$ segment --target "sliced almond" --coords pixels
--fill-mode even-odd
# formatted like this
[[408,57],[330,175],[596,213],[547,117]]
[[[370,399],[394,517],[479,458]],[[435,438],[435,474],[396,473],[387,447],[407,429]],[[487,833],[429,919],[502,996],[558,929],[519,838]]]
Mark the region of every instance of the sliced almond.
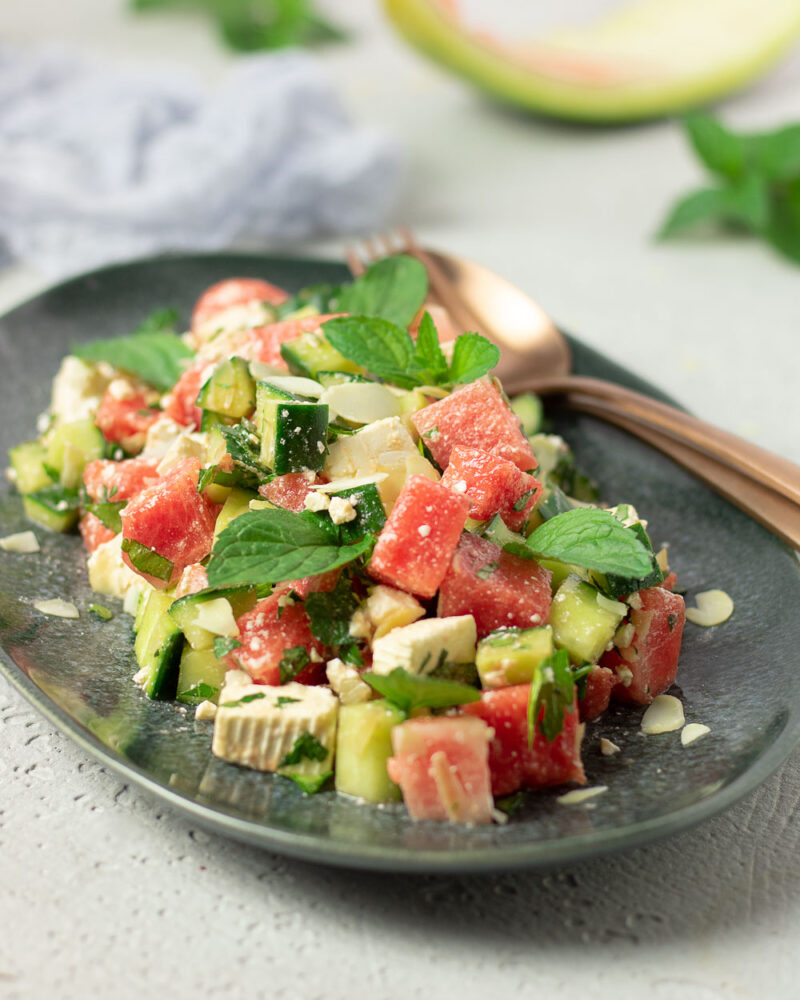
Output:
[[600,751],[603,756],[612,756],[621,752],[621,748],[616,743],[606,738],[601,738],[600,743]]
[[572,790],[557,797],[556,801],[562,805],[574,805],[581,804],[599,795],[604,793],[608,790],[608,786],[601,785],[585,788],[581,788]]
[[652,735],[670,732],[680,729],[684,726],[685,720],[683,705],[679,699],[671,695],[658,695],[643,715],[641,722],[641,731],[647,735]]
[[0,539],[0,548],[6,551],[21,554],[28,554],[40,552],[40,547],[37,538],[33,531],[28,530],[6,536]]
[[684,726],[681,732],[681,742],[683,746],[687,746],[692,743],[702,738],[710,732],[710,728],[705,725],[697,723],[692,723]]
[[47,615],[65,618],[74,619],[79,618],[79,611],[75,605],[61,599],[46,600],[34,601],[33,606],[40,612]]
[[697,608],[686,608],[686,619],[698,626],[711,627],[722,623],[732,616],[734,604],[730,596],[724,591],[717,589],[713,589],[705,592],[698,593],[695,598]]

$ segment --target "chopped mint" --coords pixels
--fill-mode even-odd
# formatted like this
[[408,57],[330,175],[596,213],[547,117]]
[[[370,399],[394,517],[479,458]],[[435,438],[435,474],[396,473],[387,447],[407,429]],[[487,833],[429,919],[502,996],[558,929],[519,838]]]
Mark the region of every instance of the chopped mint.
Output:
[[328,751],[312,733],[304,732],[297,739],[291,749],[280,762],[279,767],[284,767],[298,764],[304,759],[315,761],[324,761],[328,755]]

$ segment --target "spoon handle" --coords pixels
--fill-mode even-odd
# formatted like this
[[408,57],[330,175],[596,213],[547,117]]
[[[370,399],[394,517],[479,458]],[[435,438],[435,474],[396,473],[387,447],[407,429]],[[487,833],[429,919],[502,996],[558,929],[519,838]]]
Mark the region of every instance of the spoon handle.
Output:
[[[638,426],[658,431],[662,441],[671,440],[682,447],[691,449],[694,455],[705,455],[751,479],[766,485],[796,504],[800,504],[800,466],[675,408],[642,394],[606,381],[579,376],[557,376],[553,377],[526,379],[523,387],[541,395],[568,394],[573,405],[585,410],[591,401],[598,405],[597,415],[608,415],[611,409],[628,418]],[[639,433],[631,426],[632,433]]]
[[642,439],[683,467],[795,549],[800,550],[800,505],[756,479],[697,450],[691,445],[677,440],[648,425],[634,421],[623,411],[591,397],[569,394],[568,406],[599,417]]

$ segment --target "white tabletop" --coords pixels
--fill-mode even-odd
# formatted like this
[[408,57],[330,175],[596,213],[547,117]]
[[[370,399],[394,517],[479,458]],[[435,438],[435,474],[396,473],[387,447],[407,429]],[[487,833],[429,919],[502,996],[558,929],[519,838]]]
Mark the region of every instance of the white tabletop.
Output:
[[[0,885],[0,995],[11,997],[253,996],[323,998],[504,995],[669,1000],[798,996],[800,926],[800,752],[756,792],[724,815],[660,845],[543,874],[393,880],[291,862],[205,833],[95,764],[0,681]],[[631,128],[595,129],[531,120],[495,106],[406,50],[367,0],[328,6],[357,33],[353,43],[320,54],[354,114],[389,131],[408,152],[408,178],[392,220],[410,223],[426,243],[477,258],[532,292],[564,327],[664,388],[700,415],[800,462],[797,331],[800,327],[800,272],[754,240],[727,237],[657,245],[651,237],[671,200],[702,177],[675,124],[663,122]],[[128,22],[122,0],[41,0],[0,10],[0,38],[21,44],[55,37],[119,58],[178,59],[214,79],[229,62],[203,21],[166,13]],[[800,119],[800,53],[763,83],[722,107],[729,120],[746,126]],[[47,285],[29,267],[0,271],[0,310]],[[303,251],[338,252],[338,246],[317,244]]]

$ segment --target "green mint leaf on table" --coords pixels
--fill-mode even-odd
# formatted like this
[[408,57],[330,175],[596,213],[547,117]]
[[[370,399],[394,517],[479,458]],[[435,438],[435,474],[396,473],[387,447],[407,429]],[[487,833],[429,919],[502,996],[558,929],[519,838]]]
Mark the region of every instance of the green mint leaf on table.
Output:
[[128,554],[131,563],[136,570],[167,583],[171,578],[174,566],[170,560],[132,538],[122,538],[122,551]]
[[73,346],[72,354],[85,361],[92,362],[103,361],[139,377],[157,390],[164,392],[170,390],[182,373],[186,362],[195,355],[174,330],[175,312],[168,310],[162,310],[147,317],[136,331],[130,336],[93,341]]
[[528,745],[532,747],[537,723],[539,730],[548,742],[552,742],[562,732],[566,711],[573,711],[574,689],[575,684],[572,670],[566,650],[557,650],[538,667],[530,687],[527,718],[528,726]]
[[221,636],[215,636],[213,640],[213,645],[214,655],[221,659],[235,649],[240,647],[242,644],[239,640],[233,637]]
[[293,681],[310,662],[310,657],[308,651],[305,646],[300,645],[283,650],[285,651],[279,665],[279,671],[280,683],[283,684]]
[[800,262],[800,124],[789,125],[766,133],[733,133],[709,114],[693,113],[683,119],[690,142],[702,161],[714,176],[714,186],[702,188],[683,197],[672,209],[662,226],[660,236],[671,237],[700,226],[749,231],[771,243],[773,247],[794,261]]
[[338,309],[351,314],[380,318],[402,328],[407,327],[418,313],[428,292],[428,281],[425,267],[416,259],[406,255],[397,255],[380,260],[370,266],[366,272],[351,284],[343,287],[338,299]]
[[177,7],[207,13],[216,21],[222,37],[233,50],[243,52],[275,49],[290,46],[306,46],[344,40],[347,36],[343,31],[316,12],[310,0],[130,0],[132,9],[140,12]]
[[541,524],[527,539],[527,545],[535,555],[602,572],[638,578],[646,576],[652,569],[651,553],[635,532],[625,527],[610,512],[593,508],[577,508],[560,514]]
[[408,714],[416,708],[445,708],[480,700],[480,690],[458,682],[411,674],[398,666],[387,675],[365,672],[360,677],[393,704]]
[[500,354],[499,348],[477,333],[465,333],[456,338],[449,374],[449,381],[457,384],[471,382],[482,376],[495,366],[499,360]]
[[304,732],[297,739],[292,748],[279,763],[279,767],[291,766],[298,764],[303,760],[322,761],[328,757],[328,751],[312,733]]
[[220,707],[233,708],[248,704],[255,701],[264,699],[267,695],[261,692],[245,695],[238,699],[221,703]]
[[352,582],[347,575],[342,574],[333,590],[311,593],[306,597],[305,608],[310,620],[310,628],[313,635],[327,646],[336,647],[350,642],[349,627],[350,620],[359,603],[358,599],[353,590]]
[[374,542],[372,535],[351,544],[340,544],[336,534],[311,515],[297,514],[287,510],[265,508],[247,512],[236,518],[219,534],[208,567],[209,585],[213,587],[234,583],[264,584],[280,582],[323,573],[350,563],[369,552]]

